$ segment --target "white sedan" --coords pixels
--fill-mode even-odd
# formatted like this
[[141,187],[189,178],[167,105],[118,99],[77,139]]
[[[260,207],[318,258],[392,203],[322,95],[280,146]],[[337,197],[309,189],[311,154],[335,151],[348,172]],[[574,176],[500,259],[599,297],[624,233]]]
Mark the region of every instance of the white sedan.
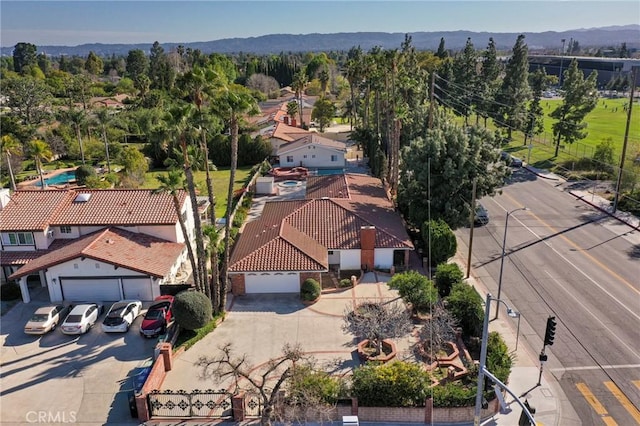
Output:
[[135,300],[125,300],[114,303],[105,317],[102,324],[102,330],[105,332],[127,332],[129,328],[139,314],[142,308],[142,304],[141,301]]
[[95,324],[103,309],[103,306],[95,303],[90,303],[86,304],[80,304],[75,306],[71,311],[63,323],[61,329],[64,334],[84,334]]
[[52,306],[47,306],[38,308],[26,324],[23,331],[27,334],[34,334],[38,335],[45,334],[55,329],[59,322],[63,320],[64,316],[68,313],[70,308],[62,305],[56,305]]

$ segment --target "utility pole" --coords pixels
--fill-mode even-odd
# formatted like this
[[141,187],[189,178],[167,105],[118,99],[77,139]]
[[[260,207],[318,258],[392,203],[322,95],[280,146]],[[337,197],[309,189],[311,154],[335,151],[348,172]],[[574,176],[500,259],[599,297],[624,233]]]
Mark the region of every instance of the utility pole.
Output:
[[430,96],[430,102],[429,115],[428,128],[431,129],[433,128],[434,114],[435,110],[434,99],[435,77],[435,71],[433,71],[431,75]]
[[622,152],[620,162],[619,170],[616,185],[614,196],[613,209],[614,214],[617,210],[618,204],[625,159],[630,125],[632,114],[632,108],[633,104],[634,92],[636,84],[637,73],[638,67],[633,66],[632,71],[632,77],[631,90],[627,118]]
[[466,278],[469,278],[470,274],[471,266],[471,262],[472,248],[474,229],[474,221],[476,205],[476,194],[477,178],[474,178],[473,182],[472,191],[472,195],[471,208],[469,220],[470,226],[470,231],[468,249],[467,267]]

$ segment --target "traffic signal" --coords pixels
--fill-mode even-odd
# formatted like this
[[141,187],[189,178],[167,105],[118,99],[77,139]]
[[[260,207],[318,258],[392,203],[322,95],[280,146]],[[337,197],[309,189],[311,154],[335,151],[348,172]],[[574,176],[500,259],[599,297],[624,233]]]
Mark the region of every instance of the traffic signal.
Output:
[[556,331],[556,320],[555,316],[550,316],[547,320],[546,330],[544,340],[544,345],[549,345],[549,346],[553,345]]
[[[524,409],[521,413],[518,423],[519,426],[529,426],[533,425],[525,413]],[[525,400],[524,404],[529,412],[532,416],[535,414],[536,410],[535,408],[530,406],[528,402],[528,400]]]

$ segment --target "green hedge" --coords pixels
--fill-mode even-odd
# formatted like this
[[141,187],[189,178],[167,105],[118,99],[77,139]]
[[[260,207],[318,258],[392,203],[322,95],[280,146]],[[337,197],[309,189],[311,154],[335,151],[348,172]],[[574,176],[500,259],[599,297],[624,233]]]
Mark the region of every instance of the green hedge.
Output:
[[315,279],[311,278],[307,278],[303,283],[301,287],[301,296],[302,300],[307,301],[314,301],[320,296],[321,292],[321,287],[319,283]]
[[405,407],[424,406],[431,382],[428,374],[421,365],[402,361],[395,361],[390,363],[379,365],[372,363],[367,364],[356,369],[353,374],[352,385],[352,395],[358,398],[359,406]]

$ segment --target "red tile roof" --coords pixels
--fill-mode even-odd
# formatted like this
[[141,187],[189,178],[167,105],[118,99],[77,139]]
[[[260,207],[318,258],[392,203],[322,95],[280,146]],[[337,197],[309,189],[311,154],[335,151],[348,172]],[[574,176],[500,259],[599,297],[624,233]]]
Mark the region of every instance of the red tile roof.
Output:
[[296,127],[290,126],[282,122],[278,122],[275,127],[275,129],[271,137],[283,140],[287,142],[291,142],[297,139],[306,135],[310,134],[312,132]]
[[[17,191],[12,195],[10,203],[0,211],[0,230],[7,231],[45,230],[49,225],[83,225],[108,226],[155,225],[176,224],[178,220],[171,194],[155,193],[150,190],[117,190],[75,189],[58,191]],[[85,193],[91,195],[87,202],[75,202],[76,195]],[[178,196],[182,206],[186,198],[186,192],[181,190]]]
[[142,273],[162,278],[169,274],[171,268],[184,249],[184,244],[170,242],[144,234],[131,232],[116,228],[106,228],[74,240],[60,248],[49,252],[29,262],[8,278],[14,279],[22,277],[46,268],[78,258],[89,258]]
[[308,176],[306,186],[306,199],[333,198],[350,198],[346,177],[344,174],[334,174],[336,175],[318,176]]
[[413,247],[400,217],[393,209],[393,205],[387,198],[379,180],[368,176],[334,175],[311,178],[312,193],[319,194],[323,185],[330,188],[346,179],[350,184],[344,193],[355,195],[351,199],[343,198],[312,199],[266,203],[260,219],[248,223],[239,238],[232,255],[229,270],[233,272],[314,270],[308,262],[313,259],[318,265],[326,265],[327,250],[360,249],[361,226],[374,226],[376,230],[375,248],[413,249]]

